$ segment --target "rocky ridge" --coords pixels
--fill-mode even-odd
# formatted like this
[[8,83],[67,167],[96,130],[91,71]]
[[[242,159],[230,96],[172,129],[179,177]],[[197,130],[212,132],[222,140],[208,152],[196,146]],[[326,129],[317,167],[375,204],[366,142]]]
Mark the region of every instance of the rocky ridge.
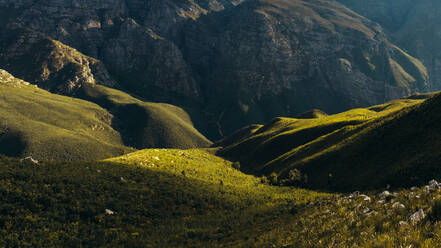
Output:
[[[64,94],[84,81],[95,81],[122,88],[147,100],[168,102],[185,108],[191,113],[197,127],[213,138],[228,134],[246,124],[267,121],[275,116],[294,116],[313,108],[319,108],[331,114],[354,107],[372,105],[419,91],[427,91],[427,71],[421,63],[390,42],[380,26],[332,1],[285,1],[247,0],[239,1],[201,0],[197,1],[157,0],[144,1],[134,0],[78,1],[15,1],[1,0],[0,12],[9,14],[3,16],[8,27],[25,27],[68,45],[93,58],[99,62],[78,62],[81,68],[73,72],[70,79],[54,76],[54,82],[62,82],[63,86],[45,87]],[[0,61],[0,65],[23,78],[26,73],[17,69],[9,61],[15,54],[3,52]],[[26,81],[41,83],[26,77]],[[99,69],[92,69],[94,63],[98,65]]]
[[337,0],[362,15],[380,24],[385,30],[394,42],[413,56],[419,59],[427,68],[430,75],[429,85],[429,89],[433,91],[441,89],[441,45],[436,41],[441,39],[441,29],[439,23],[441,23],[441,16],[439,13],[441,9],[441,2],[436,0],[417,1],[405,0],[384,1],[378,0],[367,0],[363,1],[349,0]]

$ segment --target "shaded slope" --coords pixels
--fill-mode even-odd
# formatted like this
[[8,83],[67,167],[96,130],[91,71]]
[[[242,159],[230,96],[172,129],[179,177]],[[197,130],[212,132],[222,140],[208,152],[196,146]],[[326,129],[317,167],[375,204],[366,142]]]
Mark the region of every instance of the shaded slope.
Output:
[[178,107],[165,104],[143,102],[119,90],[108,88],[104,86],[119,87],[101,62],[93,58],[84,55],[76,50],[35,31],[23,28],[5,28],[0,31],[0,65],[4,65],[6,69],[15,75],[52,92],[85,99],[96,103],[111,113],[115,117],[112,121],[112,126],[119,132],[126,146],[141,148],[161,147],[166,148],[191,148],[208,146],[210,142],[194,128],[189,116],[185,111]]
[[52,94],[13,77],[1,69],[0,74],[0,153],[12,156],[32,156],[37,159],[78,160],[92,160],[126,153],[135,149],[124,146],[120,134],[111,127],[112,116],[107,111],[96,105],[82,100]]
[[207,147],[212,143],[195,129],[189,116],[182,108],[167,104],[143,102],[121,91],[98,85],[89,84],[85,84],[77,94],[78,97],[94,102],[107,109],[115,116],[113,124],[116,129],[121,132],[125,144],[131,146],[138,148],[152,148],[156,147],[165,148],[186,148]]
[[[109,246],[152,247],[236,247],[267,246],[272,243],[281,245],[284,241],[283,237],[266,237],[266,233],[278,227],[271,223],[284,223],[289,218],[294,218],[290,212],[301,211],[308,202],[326,198],[330,195],[299,189],[292,189],[270,186],[261,182],[260,178],[246,175],[232,168],[231,163],[213,155],[210,151],[198,150],[145,150],[133,154],[101,162],[51,163],[42,162],[39,166],[0,156],[0,172],[1,176],[0,193],[3,197],[0,206],[0,230],[5,234],[0,236],[0,246],[72,246],[95,247]],[[114,214],[106,214],[106,209],[111,210]],[[10,234],[20,232],[20,236]]]
[[1,128],[0,137],[1,153],[13,156],[22,156],[31,155],[38,159],[75,160],[94,160],[113,156],[133,151],[133,147],[141,148],[150,147],[171,147],[190,148],[207,146],[211,143],[194,128],[187,114],[181,109],[167,104],[147,103],[138,100],[122,92],[101,86],[89,85],[85,84],[80,88],[90,100],[95,100],[111,110],[110,111],[90,102],[50,93],[21,80],[15,78],[6,72],[2,70],[0,80]]
[[[441,241],[440,218],[438,214],[441,207],[440,190],[420,188],[396,191],[385,199],[375,192],[355,193],[349,195],[322,193],[290,187],[269,186],[264,180],[243,173],[231,167],[231,163],[213,155],[214,150],[194,150],[150,149],[99,162],[42,162],[37,166],[28,161],[21,161],[0,156],[0,233],[0,246],[7,247],[185,247],[230,247],[234,248],[257,247],[321,248],[330,247],[398,247],[419,244],[423,247],[437,247]],[[412,225],[411,216],[417,211],[422,211],[428,215]],[[403,207],[395,207],[398,201]]]
[[259,123],[266,122],[276,116],[293,116],[313,108],[318,108],[330,113],[335,113],[355,107],[363,107],[377,104],[411,94],[418,91],[426,91],[428,73],[421,63],[391,43],[378,25],[333,1],[280,1],[246,1],[234,8],[221,12],[208,14],[188,23],[181,31],[176,39],[186,59],[196,75],[210,83],[203,86],[208,96],[209,111],[216,113],[214,121],[220,126],[225,134],[231,133],[238,128],[238,123]]
[[428,70],[430,75],[429,86],[432,91],[441,89],[441,71],[439,66],[440,62],[441,46],[437,41],[441,39],[440,26],[441,18],[438,13],[441,9],[441,2],[436,0],[417,1],[407,0],[381,1],[383,0],[366,0],[362,1],[352,0],[337,0],[340,2],[360,14],[380,24],[397,45],[406,50],[408,53],[422,61],[425,66]]
[[295,117],[298,119],[310,119],[324,117],[329,115],[322,111],[317,109],[313,109],[313,110],[308,111],[300,114]]
[[[331,116],[307,120],[279,118],[259,129],[255,133],[232,144],[220,150],[219,154],[241,162],[241,168],[248,172],[269,175],[275,172],[279,177],[279,183],[283,183],[330,189],[349,190],[356,188],[368,188],[383,187],[387,184],[402,186],[425,182],[429,178],[436,175],[436,168],[431,161],[435,161],[437,156],[436,150],[437,124],[436,103],[440,96],[436,96],[421,104],[424,100],[406,99],[398,100],[366,109],[357,109]],[[419,163],[426,165],[417,169]],[[301,171],[292,170],[296,168]]]
[[295,165],[306,173],[315,174],[311,179],[310,184],[316,187],[326,187],[326,173],[332,173],[333,177],[330,182],[330,186],[341,189],[348,187],[364,188],[383,187],[387,184],[394,186],[405,186],[420,185],[431,178],[438,177],[441,173],[439,162],[441,155],[439,151],[441,136],[440,122],[441,118],[440,112],[441,104],[441,98],[439,94],[422,104],[390,115],[381,120],[371,123],[350,139],[342,141],[335,149],[329,150],[305,160],[298,160],[291,156],[280,158],[273,164]]
[[[232,1],[228,0],[206,1],[154,0],[150,1],[130,0],[81,1],[74,4],[70,1],[59,1],[55,4],[45,1],[19,1],[5,0],[0,3],[0,9],[9,14],[2,17],[9,27],[27,27],[60,41],[89,56],[99,59],[122,88],[149,101],[167,102],[184,108],[191,114],[196,126],[211,138],[217,139],[251,123],[264,123],[277,116],[294,116],[310,109],[319,108],[331,114],[355,107],[369,106],[427,89],[427,71],[421,63],[393,44],[378,25],[333,1],[279,0],[275,1],[257,0]],[[96,82],[100,81],[93,68],[90,68]]]
[[95,59],[84,55],[72,48],[52,39],[45,35],[39,32],[25,28],[14,27],[0,29],[0,64],[2,68],[15,75],[42,88],[52,92],[67,95],[72,95],[85,83],[95,83],[110,86],[117,86],[116,82],[111,77],[102,63]]

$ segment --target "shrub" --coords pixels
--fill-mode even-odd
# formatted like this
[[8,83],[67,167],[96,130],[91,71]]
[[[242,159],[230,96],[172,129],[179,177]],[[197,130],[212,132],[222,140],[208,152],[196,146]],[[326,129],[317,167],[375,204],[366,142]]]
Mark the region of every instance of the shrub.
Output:
[[441,199],[436,199],[434,203],[429,214],[429,217],[432,222],[436,222],[441,221]]
[[275,185],[278,184],[278,175],[274,172],[270,174],[268,178],[271,184]]
[[233,162],[232,167],[235,169],[240,170],[241,167],[240,162]]

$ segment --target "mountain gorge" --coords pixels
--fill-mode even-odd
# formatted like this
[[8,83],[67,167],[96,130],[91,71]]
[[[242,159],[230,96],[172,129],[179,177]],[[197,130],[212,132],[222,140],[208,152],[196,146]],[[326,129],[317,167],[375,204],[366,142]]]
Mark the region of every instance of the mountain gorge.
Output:
[[[332,1],[260,1],[256,0],[238,1],[121,1],[10,1],[2,0],[0,4],[5,30],[2,35],[4,42],[11,40],[10,36],[23,27],[38,37],[44,36],[72,47],[89,57],[75,64],[77,69],[67,68],[61,73],[50,76],[45,75],[44,66],[39,67],[37,78],[20,69],[20,64],[9,62],[19,58],[9,51],[3,51],[0,66],[17,76],[53,92],[71,95],[74,89],[84,81],[90,81],[124,90],[144,100],[166,102],[180,106],[189,113],[198,129],[209,138],[215,139],[229,134],[246,124],[266,122],[275,116],[294,116],[309,109],[316,108],[332,113],[359,106],[369,106],[413,93],[429,90],[428,72],[419,61],[395,45],[377,24]],[[33,39],[24,38],[24,44],[13,42],[15,49],[24,52],[30,48],[25,44]],[[38,60],[51,60],[54,56],[38,56]],[[64,84],[54,87],[50,80]],[[73,51],[66,48],[61,54]]]
[[391,248],[395,247],[418,248],[440,247],[441,241],[441,113],[441,90],[441,84],[439,15],[441,4],[432,0],[36,0],[0,0],[0,247],[234,247],[315,248],[342,247]]
[[360,14],[380,24],[393,42],[410,54],[420,60],[426,67],[430,76],[429,85],[429,90],[439,90],[441,82],[441,63],[440,59],[441,51],[441,47],[438,41],[441,37],[439,24],[441,20],[439,13],[441,6],[441,2],[434,0],[421,1],[399,0],[390,1],[372,0],[361,1],[345,0],[338,0],[338,1]]

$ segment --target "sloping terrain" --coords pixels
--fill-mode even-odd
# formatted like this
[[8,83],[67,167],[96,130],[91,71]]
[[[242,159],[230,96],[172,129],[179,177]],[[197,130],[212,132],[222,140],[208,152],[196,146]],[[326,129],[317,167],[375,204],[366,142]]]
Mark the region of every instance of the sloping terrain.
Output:
[[[37,165],[29,161],[21,161],[0,156],[0,234],[0,246],[7,247],[215,247],[273,247],[304,248],[331,247],[436,247],[440,242],[441,200],[438,191],[431,182],[430,191],[423,188],[380,194],[369,192],[364,195],[357,192],[349,195],[328,194],[288,187],[269,186],[264,179],[244,174],[232,167],[230,162],[213,155],[214,150],[181,150],[151,149],[100,162],[78,162],[74,163],[42,162]],[[423,213],[416,218],[415,213]]]
[[41,33],[25,28],[16,27],[10,28],[5,27],[0,29],[0,64],[2,68],[15,75],[42,88],[52,92],[71,96],[85,83],[99,84],[116,87],[116,83],[109,74],[104,66],[100,61],[82,54],[76,50],[48,37]]
[[441,20],[439,13],[441,9],[441,2],[436,0],[415,1],[409,0],[396,0],[392,1],[372,0],[356,1],[358,0],[337,0],[349,8],[362,15],[380,24],[389,36],[396,44],[421,61],[427,69],[430,76],[429,81],[429,87],[432,91],[441,89],[441,70],[440,66],[441,45],[437,41],[441,39],[441,29],[439,24]]
[[427,182],[428,178],[440,175],[436,162],[439,155],[436,151],[439,146],[437,137],[441,133],[438,129],[438,113],[437,106],[441,106],[438,94],[424,102],[423,98],[431,95],[420,95],[364,109],[356,109],[334,115],[310,119],[300,119],[278,118],[254,131],[246,137],[241,136],[235,141],[230,140],[219,154],[235,161],[240,161],[242,170],[260,175],[271,175],[276,183],[292,184],[309,187],[342,190],[350,190],[358,188],[381,188],[389,184],[393,186],[408,186]]
[[115,116],[113,123],[116,130],[120,132],[123,138],[125,144],[135,147],[139,149],[146,148],[179,148],[183,149],[188,148],[196,148],[207,147],[212,143],[196,130],[189,115],[183,109],[169,104],[144,102],[135,98],[124,92],[99,85],[89,84],[84,84],[81,89],[77,92],[76,96],[89,101],[94,102],[105,108]]
[[[31,43],[36,39],[15,39],[9,37],[12,29],[23,27],[45,34],[51,39],[60,41],[99,61],[88,58],[67,65],[82,65],[67,76],[50,66],[53,56],[37,50],[38,60],[49,58],[48,67],[54,80],[63,79],[63,88],[51,87],[57,81],[49,80],[47,87],[54,91],[68,92],[84,79],[119,87],[148,101],[158,101],[170,103],[184,108],[191,116],[199,130],[214,139],[230,134],[238,128],[248,124],[267,122],[275,116],[295,116],[309,109],[318,108],[328,113],[335,113],[355,107],[366,107],[420,91],[426,91],[428,76],[425,68],[421,63],[393,44],[378,25],[333,1],[279,0],[275,1],[257,0],[231,1],[126,0],[86,1],[76,2],[66,1],[18,1],[2,0],[0,4],[3,22],[3,37],[14,44]],[[0,66],[20,77],[27,75],[16,74],[23,63],[10,63],[12,53],[2,52],[0,56]],[[43,84],[29,75],[25,79],[32,83]],[[33,51],[21,47],[18,51]]]
[[124,146],[120,134],[112,128],[112,115],[102,108],[94,104],[81,100],[53,94],[38,88],[14,77],[2,70],[0,76],[0,153],[12,156],[32,156],[37,159],[78,160],[90,160],[108,157],[133,151],[134,149]]
[[182,109],[167,104],[149,103],[142,102],[119,91],[107,88],[103,86],[83,85],[82,90],[89,89],[90,99],[99,99],[106,100],[112,104],[113,114],[95,104],[86,101],[50,93],[19,79],[15,78],[5,71],[0,70],[0,153],[12,156],[32,156],[37,159],[74,160],[94,160],[119,155],[132,151],[136,148],[155,147],[173,147],[188,148],[208,146],[210,142],[194,129],[188,116]]

